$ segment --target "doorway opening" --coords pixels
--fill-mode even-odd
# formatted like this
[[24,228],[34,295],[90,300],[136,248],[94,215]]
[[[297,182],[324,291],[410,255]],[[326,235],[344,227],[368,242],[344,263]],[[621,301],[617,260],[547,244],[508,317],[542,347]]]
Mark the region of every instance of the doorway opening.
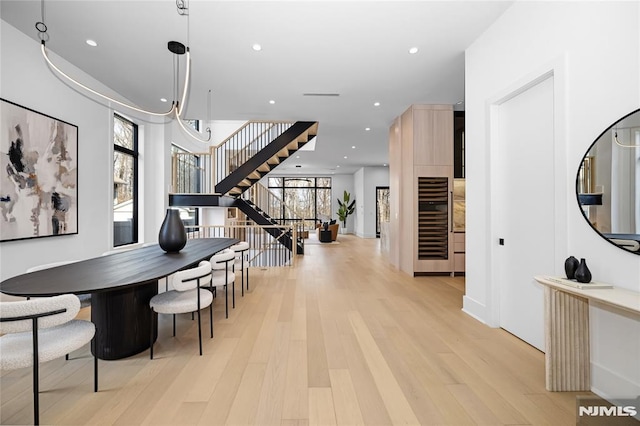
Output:
[[389,199],[389,186],[377,186],[376,189],[376,238],[380,238],[380,231],[382,222],[387,222],[390,220]]

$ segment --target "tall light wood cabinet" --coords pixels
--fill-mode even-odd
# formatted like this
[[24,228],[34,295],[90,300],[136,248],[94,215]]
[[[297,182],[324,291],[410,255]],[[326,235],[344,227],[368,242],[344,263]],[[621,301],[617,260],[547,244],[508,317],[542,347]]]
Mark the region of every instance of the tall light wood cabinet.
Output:
[[391,199],[390,247],[398,249],[398,256],[389,258],[395,265],[405,272],[412,275],[423,273],[450,273],[454,271],[453,195],[453,109],[451,105],[413,105],[393,122],[391,127],[389,144],[390,154],[390,189]]

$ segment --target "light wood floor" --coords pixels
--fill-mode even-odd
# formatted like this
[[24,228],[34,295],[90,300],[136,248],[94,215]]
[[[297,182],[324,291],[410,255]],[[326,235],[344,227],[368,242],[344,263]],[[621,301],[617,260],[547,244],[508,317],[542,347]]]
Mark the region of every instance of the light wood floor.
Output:
[[[41,423],[46,424],[117,424],[128,425],[229,424],[286,425],[379,424],[427,424],[450,425],[496,424],[575,425],[575,393],[552,393],[544,390],[544,354],[502,330],[487,327],[461,312],[464,278],[436,277],[410,278],[391,267],[379,251],[379,241],[340,235],[338,244],[307,246],[308,255],[303,256],[294,268],[251,269],[251,291],[242,298],[237,288],[236,308],[225,321],[223,298],[215,300],[214,339],[208,339],[208,322],[204,322],[204,356],[197,356],[197,326],[188,315],[178,318],[177,337],[171,338],[171,316],[161,316],[154,361],[149,360],[148,351],[122,361],[100,361],[100,392],[92,393],[92,359],[87,348],[73,353],[71,361],[57,360],[41,365]],[[3,372],[1,379],[1,424],[29,424],[32,420],[31,369]]]

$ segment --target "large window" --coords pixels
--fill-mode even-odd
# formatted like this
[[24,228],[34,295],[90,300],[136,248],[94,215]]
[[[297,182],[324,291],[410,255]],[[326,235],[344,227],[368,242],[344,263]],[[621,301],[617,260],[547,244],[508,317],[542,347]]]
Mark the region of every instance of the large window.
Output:
[[116,114],[114,118],[114,153],[113,162],[114,184],[114,208],[113,212],[114,238],[114,247],[130,244],[138,243],[138,129],[137,125]]
[[[200,157],[187,151],[176,145],[172,144],[171,150],[173,161],[173,165],[176,175],[178,188],[174,189],[176,193],[200,193],[202,172],[200,168]],[[199,225],[199,217],[197,208],[180,207],[180,216],[185,226],[195,226]]]
[[312,229],[317,221],[329,221],[331,218],[331,178],[295,177],[282,177],[278,178],[269,178],[269,189],[284,201],[284,205],[281,210],[279,217],[273,218],[285,223],[293,219],[304,222],[304,227]]

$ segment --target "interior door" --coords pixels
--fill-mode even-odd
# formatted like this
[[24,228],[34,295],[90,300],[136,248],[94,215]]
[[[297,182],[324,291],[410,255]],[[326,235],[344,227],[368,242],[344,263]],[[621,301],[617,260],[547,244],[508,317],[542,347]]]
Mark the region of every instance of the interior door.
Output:
[[497,138],[493,157],[495,168],[494,187],[497,191],[496,203],[492,210],[497,216],[495,224],[498,240],[503,239],[503,245],[498,245],[495,270],[499,281],[500,303],[500,326],[540,350],[544,350],[544,313],[543,290],[534,280],[533,276],[554,270],[555,257],[554,252],[554,168],[553,77],[549,77],[501,104],[497,111]]

